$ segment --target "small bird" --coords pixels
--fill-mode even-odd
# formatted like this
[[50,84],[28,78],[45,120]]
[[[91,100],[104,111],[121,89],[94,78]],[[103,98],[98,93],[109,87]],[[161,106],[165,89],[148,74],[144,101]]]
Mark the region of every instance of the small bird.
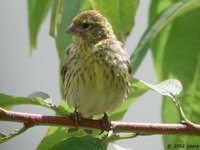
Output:
[[130,61],[129,57],[126,52],[121,42],[117,40],[111,25],[106,18],[97,11],[93,10],[89,10],[80,13],[74,18],[71,23],[66,30],[66,33],[70,34],[73,38],[73,42],[67,49],[67,58],[62,68],[61,73],[63,83],[64,87],[64,94],[69,106],[74,107],[75,111],[79,113],[81,117],[87,118],[91,118],[96,115],[104,114],[108,113],[112,111],[121,105],[123,101],[129,94],[131,70]]

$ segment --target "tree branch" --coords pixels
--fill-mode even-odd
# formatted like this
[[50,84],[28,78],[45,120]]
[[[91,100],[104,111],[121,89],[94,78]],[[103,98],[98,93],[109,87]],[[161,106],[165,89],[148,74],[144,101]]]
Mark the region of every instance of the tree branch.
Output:
[[[110,121],[112,122],[108,123],[106,128],[103,128],[104,131],[108,131],[111,130],[116,133],[122,132],[126,132],[135,133],[138,135],[142,135],[169,134],[191,135],[195,135],[200,136],[200,125],[195,123],[193,127],[187,124],[176,124],[154,123],[134,123],[118,121]],[[19,112],[9,111],[2,108],[0,108],[0,121],[6,121],[19,122],[24,123],[27,127],[38,125],[58,126],[62,126],[71,127],[75,125],[74,119],[70,116],[46,116],[38,114],[23,113]],[[90,128],[102,130],[102,128],[103,120],[98,120],[86,119],[82,118],[79,127],[88,128]]]

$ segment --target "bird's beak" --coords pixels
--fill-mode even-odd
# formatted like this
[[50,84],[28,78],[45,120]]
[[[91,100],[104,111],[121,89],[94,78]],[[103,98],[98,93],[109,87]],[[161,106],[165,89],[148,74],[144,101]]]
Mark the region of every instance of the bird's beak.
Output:
[[75,25],[73,23],[69,25],[65,31],[66,33],[71,34],[73,34],[71,35],[75,34]]

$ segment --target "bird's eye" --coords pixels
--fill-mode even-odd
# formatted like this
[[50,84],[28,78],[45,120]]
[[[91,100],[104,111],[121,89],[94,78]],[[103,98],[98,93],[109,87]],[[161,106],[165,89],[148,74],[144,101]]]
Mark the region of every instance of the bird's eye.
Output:
[[87,23],[82,23],[82,25],[81,26],[85,29],[87,29],[90,25]]

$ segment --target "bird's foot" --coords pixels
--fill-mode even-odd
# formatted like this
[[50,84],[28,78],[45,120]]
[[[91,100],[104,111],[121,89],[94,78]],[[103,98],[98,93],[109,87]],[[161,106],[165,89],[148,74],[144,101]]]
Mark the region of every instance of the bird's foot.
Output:
[[101,134],[105,131],[109,131],[110,127],[110,120],[109,122],[108,117],[106,113],[104,113],[104,115],[102,119],[101,118],[102,124],[102,128],[100,133],[98,134]]
[[81,117],[80,112],[79,114],[76,108],[74,112],[75,113],[71,113],[71,118],[75,120],[74,121],[76,132],[78,129],[78,127],[81,121]]

